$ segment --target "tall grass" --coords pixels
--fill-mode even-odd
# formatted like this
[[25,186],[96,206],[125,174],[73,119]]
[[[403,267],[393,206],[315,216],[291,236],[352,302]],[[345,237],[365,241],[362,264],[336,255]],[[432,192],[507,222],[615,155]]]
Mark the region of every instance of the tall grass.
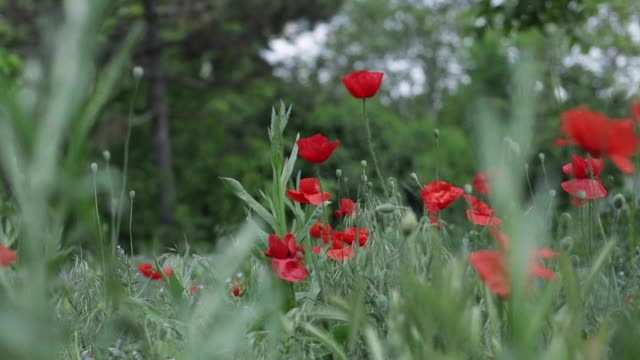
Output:
[[[579,221],[580,209],[558,216],[555,210],[556,184],[548,184],[529,197],[521,190],[529,175],[525,168],[530,159],[535,97],[534,84],[537,74],[532,56],[525,56],[513,71],[513,94],[510,119],[501,119],[479,93],[473,111],[482,166],[496,168],[496,193],[490,200],[504,214],[505,228],[514,239],[508,263],[513,289],[509,300],[499,299],[481,282],[466,259],[471,251],[494,247],[488,232],[467,223],[460,205],[447,210],[443,218],[447,224],[442,231],[404,205],[397,179],[384,179],[386,184],[369,183],[370,169],[365,166],[357,187],[358,215],[336,221],[336,227],[358,225],[372,232],[368,246],[358,249],[353,259],[339,263],[309,250],[318,242],[308,236],[312,224],[323,217],[323,207],[305,208],[284,195],[299,182],[296,141],[285,132],[292,109],[282,104],[273,110],[269,132],[273,175],[271,186],[255,198],[235,179],[223,179],[247,209],[247,222],[238,234],[218,241],[220,248],[214,254],[170,253],[147,259],[159,267],[171,266],[175,273],[156,282],[140,276],[136,268],[145,256],[134,256],[126,245],[115,243],[127,200],[126,178],[118,182],[113,163],[96,162],[95,171],[90,170],[91,159],[84,156],[88,135],[126,67],[129,55],[141,32],[136,25],[104,71],[96,71],[94,59],[97,32],[107,1],[65,1],[65,19],[57,30],[50,64],[43,64],[41,79],[0,80],[0,162],[9,184],[15,211],[2,218],[0,242],[17,250],[19,259],[12,267],[0,269],[0,348],[5,359],[349,359],[524,358],[565,359],[634,358],[639,348],[638,302],[625,297],[638,291],[638,243],[629,227],[636,221],[636,201],[612,209],[604,199],[586,221]],[[311,272],[306,281],[291,285],[274,276],[263,253],[269,233],[283,234],[290,230],[308,248],[305,261]],[[560,251],[561,257],[551,266],[559,273],[554,281],[529,283],[525,265],[533,248],[545,245]],[[231,286],[242,285],[242,296],[233,296]],[[72,238],[88,239],[75,246],[69,245]],[[380,185],[389,191],[388,197],[375,191]],[[112,209],[106,218],[100,208]],[[444,131],[437,141],[448,141]],[[429,183],[431,174],[420,174]],[[602,231],[591,231],[603,222]]]

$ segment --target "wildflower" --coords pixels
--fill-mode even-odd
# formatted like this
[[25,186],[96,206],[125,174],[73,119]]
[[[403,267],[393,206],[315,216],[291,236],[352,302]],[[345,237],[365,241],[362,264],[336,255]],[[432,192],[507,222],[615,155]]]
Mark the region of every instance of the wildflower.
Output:
[[342,261],[351,259],[355,254],[355,249],[351,246],[347,246],[347,247],[335,249],[331,249],[327,251],[327,256],[332,259],[336,261]]
[[355,214],[357,210],[356,204],[353,200],[346,198],[342,198],[340,201],[340,205],[341,205],[340,209],[335,211],[334,214],[337,217],[339,217],[351,215]]
[[635,125],[633,121],[628,119],[612,120],[603,114],[591,111],[585,107],[581,107],[563,112],[561,130],[566,138],[557,140],[556,145],[576,144],[596,158],[603,156],[608,156],[623,173],[629,174],[634,171],[634,166],[630,160],[637,150],[640,140],[634,131]]
[[[154,270],[154,267],[152,263],[143,263],[138,266],[139,270],[144,276],[153,280],[158,280],[162,279],[162,273],[158,270]],[[166,277],[170,277],[172,275],[173,271],[171,267],[164,267],[162,270]]]
[[[501,232],[496,229],[490,228],[491,232],[497,240],[499,246],[499,250],[482,250],[469,254],[469,261],[476,271],[482,280],[489,288],[493,292],[504,299],[509,297],[511,286],[506,263],[506,258],[511,241],[507,234]],[[551,280],[555,277],[555,273],[534,260],[529,263],[529,274],[536,277]],[[550,249],[542,248],[534,252],[533,257],[541,259],[551,259],[556,257],[557,253]]]
[[501,224],[502,220],[495,215],[495,209],[491,208],[488,204],[482,201],[476,197],[471,195],[465,195],[465,198],[471,207],[471,208],[466,211],[467,218],[473,223],[477,225],[486,226],[497,226]]
[[362,70],[360,71],[356,71],[351,73],[342,79],[343,83],[352,96],[359,99],[364,99],[374,97],[378,91],[381,85],[384,73],[374,71]]
[[316,221],[312,226],[309,232],[309,236],[316,238],[320,238],[322,237],[324,233],[329,232],[332,230],[331,226],[328,224],[324,222]]
[[367,243],[370,235],[368,230],[365,228],[351,227],[344,230],[343,235],[343,241],[349,245],[351,245],[357,239],[360,246],[364,247]]
[[453,202],[463,195],[464,189],[460,188],[441,180],[437,180],[424,186],[421,192],[423,201],[429,213],[435,214],[448,207]]
[[585,159],[582,157],[577,155],[573,155],[571,163],[566,164],[562,167],[562,171],[566,174],[573,177],[580,179],[586,178],[595,177],[599,176],[602,172],[604,167],[604,161],[600,159],[596,158],[591,158]]
[[321,134],[316,134],[310,137],[300,139],[296,142],[299,148],[299,155],[307,161],[317,164],[326,162],[340,143],[338,140],[331,142],[324,136]]
[[475,175],[475,176],[472,182],[473,186],[473,187],[477,193],[482,194],[489,194],[492,192],[492,188],[488,181],[489,179],[488,175],[485,173],[480,172]]
[[234,288],[232,289],[232,293],[235,297],[239,297],[242,293],[242,289],[240,288]]
[[196,285],[192,285],[190,288],[189,294],[192,296],[194,296],[199,292],[200,288],[200,287]]
[[16,258],[16,254],[15,251],[11,250],[12,249],[7,248],[0,244],[0,266],[2,267],[6,267],[10,265],[15,262]]
[[323,201],[329,200],[330,196],[330,192],[321,192],[319,179],[314,178],[304,178],[300,180],[299,189],[297,190],[288,190],[287,195],[293,200],[302,204],[306,204],[309,203],[317,206],[321,205]]
[[287,233],[283,239],[272,233],[269,237],[269,249],[265,251],[265,256],[272,258],[272,267],[276,274],[285,281],[294,282],[305,280],[309,272],[300,260],[303,258],[304,248],[297,245],[296,240],[293,234]]
[[322,247],[320,246],[313,246],[312,251],[314,254],[319,255],[322,251]]

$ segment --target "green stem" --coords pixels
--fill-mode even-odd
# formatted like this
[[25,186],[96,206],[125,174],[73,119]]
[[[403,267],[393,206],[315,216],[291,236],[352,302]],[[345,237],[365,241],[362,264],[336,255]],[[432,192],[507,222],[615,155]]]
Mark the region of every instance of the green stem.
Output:
[[386,198],[388,199],[389,197],[388,191],[387,191],[385,182],[379,167],[376,155],[374,150],[372,137],[369,120],[366,111],[366,99],[363,99],[363,116],[365,121],[365,125],[367,134],[367,139],[369,148],[374,165],[377,175],[380,181]]

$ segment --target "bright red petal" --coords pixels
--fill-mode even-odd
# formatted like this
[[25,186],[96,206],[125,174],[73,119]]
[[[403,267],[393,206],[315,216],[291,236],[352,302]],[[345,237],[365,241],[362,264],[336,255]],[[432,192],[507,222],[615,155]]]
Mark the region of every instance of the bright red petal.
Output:
[[354,255],[355,254],[355,250],[353,247],[349,246],[344,248],[338,249],[331,249],[327,251],[327,256],[332,259],[336,261],[342,261],[351,259]]
[[1,245],[0,246],[0,266],[5,267],[6,267],[10,265],[15,262],[16,258],[16,252]]
[[585,200],[592,200],[606,197],[607,191],[598,180],[594,179],[574,179],[561,183],[561,187],[568,193],[574,197],[579,198],[580,192],[584,192]]
[[542,265],[537,263],[533,263],[530,268],[529,272],[533,275],[540,278],[551,280],[555,278],[555,272],[547,268]]
[[287,190],[287,194],[289,198],[296,202],[303,204],[309,203],[307,196],[303,193],[299,191],[293,190]]
[[534,254],[536,258],[547,259],[552,259],[558,256],[558,253],[548,248],[542,248],[537,250],[536,250]]
[[498,251],[488,250],[482,250],[469,254],[469,261],[488,288],[502,298],[507,298],[510,293],[510,282],[506,270],[503,257]]
[[298,282],[302,281],[306,279],[308,275],[308,270],[299,260],[295,259],[272,259],[272,267],[275,273],[282,279],[289,282]]

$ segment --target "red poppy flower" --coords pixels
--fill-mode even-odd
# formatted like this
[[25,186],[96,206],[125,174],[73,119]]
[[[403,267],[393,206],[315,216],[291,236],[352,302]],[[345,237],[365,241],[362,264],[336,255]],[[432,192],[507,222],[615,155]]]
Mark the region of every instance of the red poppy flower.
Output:
[[304,248],[297,245],[296,240],[293,234],[287,233],[283,239],[272,233],[269,237],[269,247],[264,254],[272,259],[272,267],[275,273],[281,278],[286,281],[293,282],[298,282],[307,278],[308,271],[304,265],[299,260],[303,258]]
[[329,142],[327,138],[321,134],[316,134],[310,137],[300,139],[296,142],[299,148],[299,155],[307,161],[318,164],[323,163],[328,160],[331,155],[341,142],[339,141]]
[[364,247],[367,243],[370,235],[368,230],[365,228],[351,227],[344,230],[343,235],[343,241],[349,245],[351,245],[357,239],[360,246]]
[[492,193],[492,188],[488,181],[489,179],[488,175],[485,173],[480,172],[475,175],[475,176],[472,182],[473,187],[477,193],[482,194],[488,194]]
[[566,164],[562,167],[562,171],[566,174],[574,177],[580,179],[586,178],[595,177],[599,176],[602,172],[604,167],[604,161],[600,159],[596,158],[591,158],[585,159],[582,157],[577,155],[573,155],[571,163]]
[[331,249],[327,251],[327,256],[332,259],[336,261],[342,261],[351,259],[355,254],[355,249],[351,246],[335,249]]
[[[154,267],[152,263],[143,263],[138,266],[139,270],[144,276],[153,280],[158,280],[162,279],[162,273],[158,270],[154,270]],[[170,277],[173,272],[172,268],[168,267],[162,268],[162,271],[166,277]]]
[[7,248],[0,244],[0,266],[5,267],[9,266],[10,265],[15,262],[16,258],[16,254],[15,251],[11,250],[12,249]]
[[353,200],[346,198],[342,198],[340,201],[340,205],[341,205],[340,209],[335,211],[334,214],[337,217],[339,217],[351,215],[355,214],[357,210],[356,204]]
[[322,251],[322,247],[320,246],[313,246],[312,251],[314,254],[319,255]]
[[312,226],[309,232],[310,236],[316,238],[320,238],[326,233],[331,231],[332,229],[330,225],[324,222],[316,221]]
[[278,259],[274,258],[272,261],[272,268],[278,277],[286,281],[291,282],[298,282],[302,281],[306,279],[308,275],[308,271],[306,267],[299,260],[294,258]]
[[476,197],[469,195],[465,195],[465,198],[472,208],[466,211],[466,215],[471,222],[477,225],[486,226],[498,226],[503,222],[500,218],[495,215],[495,209],[492,208],[487,204]]
[[319,180],[315,178],[304,178],[300,180],[299,190],[288,190],[287,195],[293,200],[302,204],[310,203],[310,204],[318,206],[322,204],[322,202],[330,199],[330,192],[325,192],[321,193],[320,184]]
[[460,188],[441,180],[437,180],[424,186],[421,192],[423,201],[429,213],[433,214],[437,213],[446,208],[453,202],[463,195],[464,189]]
[[628,119],[618,120],[612,120],[605,115],[591,111],[585,107],[580,107],[563,113],[561,131],[567,137],[566,141],[556,142],[559,146],[568,143],[576,144],[595,157],[608,156],[621,171],[628,174],[634,172],[634,167],[629,158],[635,154],[639,144],[640,140],[635,133],[635,125],[633,121]]
[[370,98],[375,96],[381,85],[384,74],[385,73],[365,70],[357,71],[351,73],[342,79],[342,82],[353,97],[360,99]]
[[[561,183],[561,187],[568,193],[579,200],[592,200],[606,197],[608,191],[604,187],[599,179],[572,179]],[[583,198],[579,195],[584,195],[584,198]]]
[[[509,237],[504,233],[494,230],[492,232],[499,244],[501,250],[482,250],[470,254],[469,259],[470,262],[482,280],[489,288],[493,292],[504,299],[509,297],[511,286],[506,264],[506,256],[510,241]],[[555,278],[555,273],[534,260],[529,263],[529,274],[539,278],[551,280]],[[534,258],[550,259],[556,257],[557,253],[550,249],[543,248],[538,250],[534,254]]]
[[241,288],[233,288],[232,291],[233,296],[238,297],[242,294],[242,292]]
[[199,291],[200,288],[196,285],[192,285],[189,292],[191,296],[195,296]]

